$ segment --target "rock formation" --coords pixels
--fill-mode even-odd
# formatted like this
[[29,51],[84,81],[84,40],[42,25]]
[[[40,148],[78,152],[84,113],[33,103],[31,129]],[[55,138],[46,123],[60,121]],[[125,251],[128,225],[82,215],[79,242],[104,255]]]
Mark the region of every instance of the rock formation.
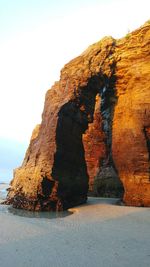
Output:
[[140,28],[129,34],[125,38],[118,40],[108,37],[91,46],[82,54],[65,65],[61,72],[60,80],[53,85],[51,89],[47,91],[41,125],[37,127],[33,134],[22,166],[14,171],[14,177],[11,183],[11,187],[7,197],[7,203],[12,203],[14,207],[32,210],[40,210],[59,211],[86,202],[89,187],[92,192],[95,181],[99,181],[99,186],[105,183],[107,189],[107,180],[116,181],[124,186],[124,195],[123,199],[126,205],[145,206],[150,206],[150,24],[146,23]]

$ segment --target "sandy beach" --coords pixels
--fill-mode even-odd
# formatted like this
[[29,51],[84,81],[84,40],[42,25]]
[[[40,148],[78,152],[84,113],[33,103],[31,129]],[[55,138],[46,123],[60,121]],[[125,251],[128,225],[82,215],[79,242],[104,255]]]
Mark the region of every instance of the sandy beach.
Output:
[[91,267],[142,267],[150,266],[150,233],[149,229],[150,215],[150,208],[140,208],[120,206],[116,204],[117,199],[89,198],[87,204],[71,209],[70,215],[64,214],[59,215],[52,218],[48,216],[20,211],[15,211],[7,206],[0,205],[0,266],[3,267]]

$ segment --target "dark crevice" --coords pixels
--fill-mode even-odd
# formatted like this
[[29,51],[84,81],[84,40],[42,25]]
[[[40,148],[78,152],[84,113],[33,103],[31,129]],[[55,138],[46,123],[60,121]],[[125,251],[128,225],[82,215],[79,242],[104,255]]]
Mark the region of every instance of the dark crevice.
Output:
[[111,71],[112,75],[109,78],[105,75],[101,76],[103,77],[103,87],[101,91],[100,90],[101,101],[101,105],[100,110],[102,117],[102,128],[105,134],[106,156],[101,160],[100,165],[100,169],[95,179],[94,186],[94,190],[95,194],[99,196],[110,197],[123,197],[124,189],[121,181],[120,181],[118,173],[113,160],[112,151],[112,127],[115,107],[117,103],[117,99],[115,87],[116,78],[115,73],[116,64],[114,61],[111,67]]
[[103,121],[103,122],[102,126],[106,136],[105,143],[106,141],[107,155],[107,164],[114,165],[112,155],[112,148],[111,150],[112,144],[112,126],[114,114],[115,105],[117,104],[117,98],[115,88],[116,77],[115,76],[115,62],[112,67],[112,75],[108,80],[107,76],[103,76],[104,84],[104,86],[100,94],[101,96],[101,105],[100,109]]
[[43,177],[43,179],[41,183],[42,189],[42,193],[45,198],[47,198],[51,193],[52,189],[54,185],[54,181],[49,180],[47,177]]

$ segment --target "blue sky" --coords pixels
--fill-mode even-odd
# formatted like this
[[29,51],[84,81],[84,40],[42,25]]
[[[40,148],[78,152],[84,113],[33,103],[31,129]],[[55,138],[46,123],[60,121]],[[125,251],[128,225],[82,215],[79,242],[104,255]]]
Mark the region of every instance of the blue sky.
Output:
[[13,174],[13,169],[16,167],[20,166],[22,163],[22,162],[27,145],[27,143],[21,143],[18,141],[9,139],[1,138],[0,141],[0,182],[6,181],[7,182],[12,178]]
[[7,34],[11,34],[17,32],[21,30],[31,29],[32,28],[37,27],[43,22],[47,20],[52,19],[50,20],[61,18],[68,15],[73,13],[78,12],[79,9],[94,5],[112,2],[111,0],[100,1],[96,0],[90,1],[92,0],[73,0],[75,1],[67,0],[12,0],[0,0],[0,20],[1,30],[2,36],[7,38]]
[[[116,38],[120,38],[128,32],[138,27],[149,19],[149,0],[76,0],[74,1],[68,0],[0,0],[0,71],[1,75],[0,82],[0,120],[1,124],[0,131],[0,142],[4,143],[4,140],[10,140],[23,145],[22,154],[20,154],[18,146],[12,146],[15,155],[22,159],[25,150],[24,144],[28,144],[33,127],[41,121],[41,114],[43,109],[45,93],[59,77],[61,68],[70,60],[81,53],[91,44],[99,40],[106,35],[111,35]],[[3,156],[5,145],[0,152],[0,179],[1,177],[1,171],[4,165]]]
[[149,17],[149,0],[77,0],[73,1],[69,0],[9,0],[0,0],[0,71],[1,75],[0,84],[0,118],[1,124],[0,137],[6,137],[23,141],[29,139],[34,125],[40,122],[44,99],[45,91],[51,87],[55,80],[59,80],[60,69],[70,60],[81,53],[91,44],[97,41],[106,35],[111,35],[115,37],[121,37],[128,32],[144,23]]

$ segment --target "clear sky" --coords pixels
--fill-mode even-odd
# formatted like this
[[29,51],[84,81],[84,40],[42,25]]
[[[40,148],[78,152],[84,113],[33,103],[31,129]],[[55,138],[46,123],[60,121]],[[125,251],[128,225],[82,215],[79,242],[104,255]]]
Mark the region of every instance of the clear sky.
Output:
[[149,19],[149,0],[66,0],[0,0],[0,121],[1,125],[0,130],[0,137],[5,137],[22,141],[28,140],[34,125],[40,122],[44,101],[45,91],[50,88],[54,81],[59,79],[59,73],[64,64],[81,53],[91,44],[97,41],[106,35],[112,35],[115,37],[121,37],[129,31],[139,26]]

